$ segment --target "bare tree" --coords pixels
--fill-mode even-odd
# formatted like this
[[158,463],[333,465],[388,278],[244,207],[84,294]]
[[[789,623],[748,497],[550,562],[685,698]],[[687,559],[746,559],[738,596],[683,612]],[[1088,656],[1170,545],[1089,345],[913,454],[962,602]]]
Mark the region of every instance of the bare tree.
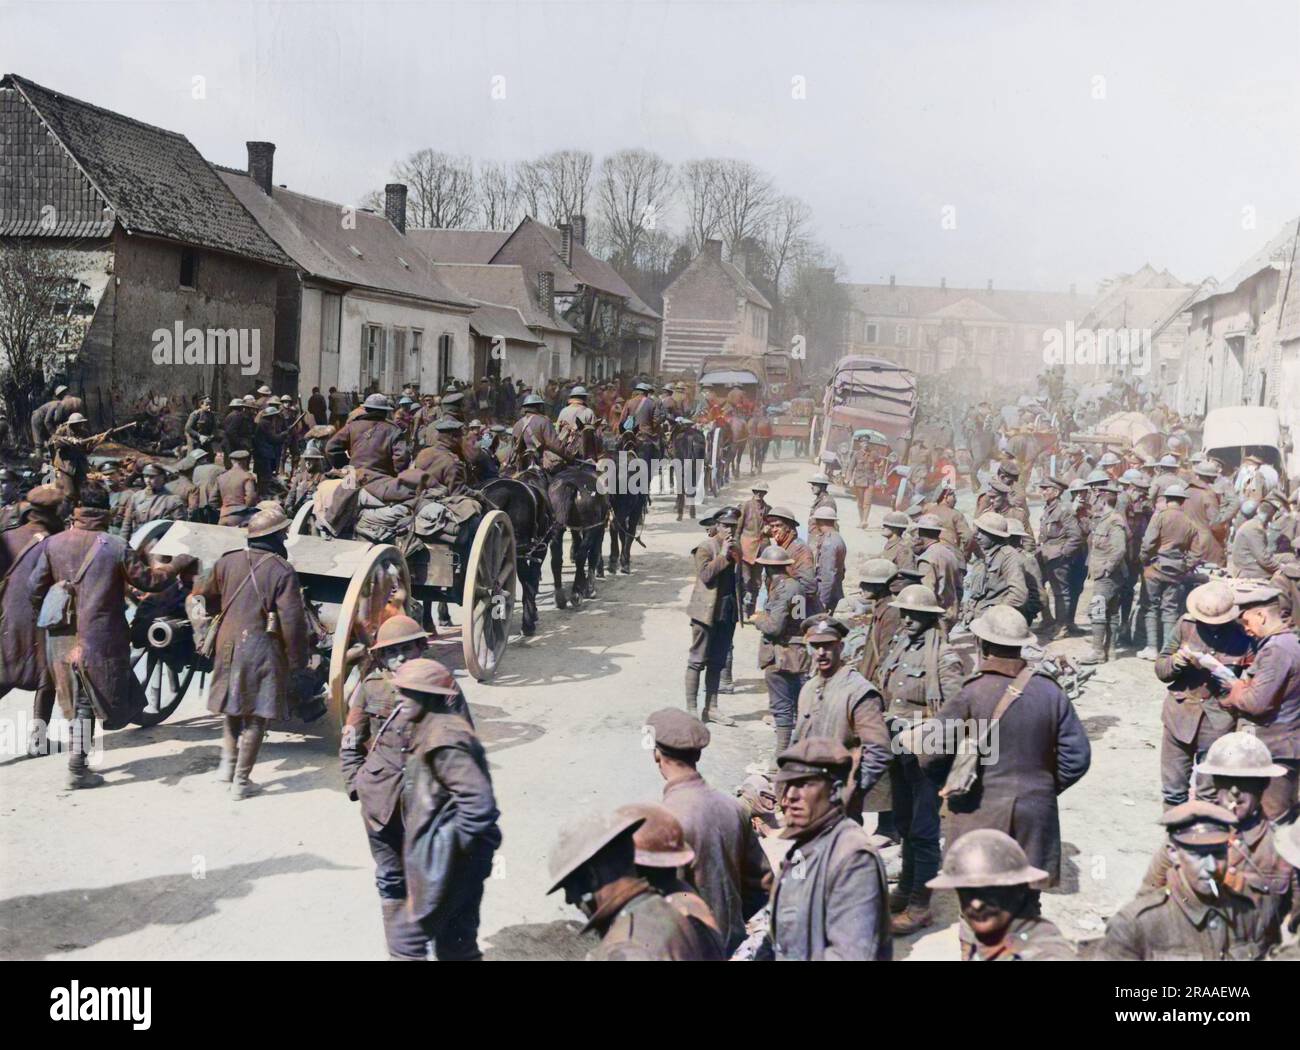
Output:
[[429,149],[422,149],[398,164],[393,168],[393,180],[408,185],[407,212],[409,225],[430,228],[462,228],[470,225],[477,216],[477,194],[471,160],[467,157],[456,157]]
[[783,281],[789,279],[789,272],[795,260],[807,248],[812,216],[811,209],[799,198],[788,195],[780,198],[773,210],[765,232],[764,250],[771,274],[772,290],[775,296],[773,304],[776,315],[774,330],[779,331],[783,328],[782,319]]
[[756,166],[746,161],[728,159],[716,162],[716,202],[719,232],[730,256],[747,237],[760,241],[779,198],[771,178]]
[[693,252],[702,251],[705,242],[718,234],[720,218],[718,208],[719,176],[717,160],[707,158],[688,162],[680,167],[679,180],[687,217],[687,237]]
[[672,167],[662,158],[649,150],[624,148],[603,159],[597,185],[597,199],[601,223],[615,266],[633,263],[648,235],[660,227],[672,185]]
[[543,188],[545,177],[540,161],[532,160],[519,162],[515,168],[516,184],[520,201],[527,215],[539,220],[544,218],[544,199]]
[[22,422],[28,419],[46,379],[46,374],[68,323],[68,304],[74,300],[75,276],[71,261],[65,253],[18,242],[0,247],[0,391],[21,442],[28,431]]
[[480,162],[478,174],[478,189],[481,220],[485,228],[495,230],[507,230],[513,228],[518,220],[518,213],[521,196],[519,180],[510,165],[493,162]]
[[539,203],[544,206],[548,222],[553,225],[568,223],[574,216],[585,215],[592,174],[593,160],[590,152],[568,149],[547,154],[534,163],[540,178]]

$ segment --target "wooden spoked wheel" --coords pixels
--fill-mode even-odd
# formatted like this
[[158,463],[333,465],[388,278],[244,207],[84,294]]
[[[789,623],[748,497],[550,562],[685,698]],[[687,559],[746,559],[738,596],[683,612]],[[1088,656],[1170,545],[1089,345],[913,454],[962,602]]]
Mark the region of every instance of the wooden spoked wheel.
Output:
[[405,609],[393,607],[397,590],[409,596],[410,581],[408,568],[399,550],[394,545],[382,544],[370,549],[360,567],[351,578],[339,610],[332,643],[328,686],[330,703],[340,727],[347,717],[346,702],[364,662],[365,651],[374,641],[379,627],[388,616]]
[[517,574],[515,538],[510,518],[498,509],[487,513],[479,523],[467,561],[462,599],[462,643],[466,667],[478,682],[492,679],[507,647],[515,599]]

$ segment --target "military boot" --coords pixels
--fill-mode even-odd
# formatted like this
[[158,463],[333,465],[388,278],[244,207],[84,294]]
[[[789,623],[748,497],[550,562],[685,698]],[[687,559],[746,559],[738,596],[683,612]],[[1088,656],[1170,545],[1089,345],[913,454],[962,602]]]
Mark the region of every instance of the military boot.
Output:
[[220,761],[214,776],[215,782],[229,784],[233,779],[237,762],[238,742],[241,724],[241,720],[235,716],[224,716],[223,721],[222,750]]
[[88,764],[88,752],[94,736],[95,716],[91,703],[79,696],[76,702],[73,724],[69,728],[69,738],[70,750],[66,786],[69,791],[96,787],[104,784],[104,776],[90,770]]
[[906,936],[917,932],[934,924],[930,906],[931,891],[927,888],[917,888],[912,891],[905,910],[891,919],[891,933],[895,936]]
[[700,676],[700,671],[688,667],[685,676],[685,692],[684,697],[686,710],[692,715],[696,715]]
[[721,669],[705,668],[705,700],[700,716],[702,722],[734,727],[737,723],[717,709],[717,700],[721,673]]
[[729,652],[726,663],[721,670],[718,690],[719,694],[730,695],[734,693],[734,689],[732,677],[732,666],[734,653],[734,649]]
[[903,913],[907,907],[912,895],[912,887],[914,880],[913,865],[909,847],[904,843],[903,849],[902,864],[897,883],[888,893],[888,909],[891,916]]
[[1101,664],[1107,662],[1107,625],[1103,623],[1092,623],[1091,628],[1091,641],[1092,647],[1089,652],[1079,659],[1079,663],[1085,665]]
[[775,770],[779,768],[776,760],[790,745],[790,741],[793,731],[793,727],[784,727],[778,726],[774,728],[775,740],[775,748],[770,769]]
[[266,724],[264,719],[250,717],[244,726],[239,736],[237,761],[230,791],[235,800],[243,800],[261,792],[261,786],[252,782],[250,778],[263,738]]

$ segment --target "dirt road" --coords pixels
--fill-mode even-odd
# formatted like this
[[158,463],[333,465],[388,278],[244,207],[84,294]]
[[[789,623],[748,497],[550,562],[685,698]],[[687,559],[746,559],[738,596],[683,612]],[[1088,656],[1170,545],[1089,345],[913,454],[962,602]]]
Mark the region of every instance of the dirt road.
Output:
[[[255,774],[267,790],[255,799],[235,804],[210,777],[218,761],[219,727],[196,694],[163,726],[107,733],[101,766],[108,784],[92,791],[64,792],[62,757],[0,761],[0,958],[314,959],[383,958],[384,948],[370,859],[357,808],[343,795],[333,739],[272,731]],[[546,897],[546,859],[559,824],[584,810],[658,798],[661,784],[641,730],[648,712],[681,703],[691,550],[703,531],[694,522],[676,522],[666,504],[654,507],[630,575],[598,580],[599,597],[575,611],[556,612],[545,590],[538,636],[513,643],[494,685],[464,685],[491,759],[505,841],[484,899],[482,941],[490,959],[580,957],[586,949],[575,937],[576,913],[557,896]],[[1149,665],[1128,656],[1104,668],[1077,703],[1093,744],[1092,771],[1061,799],[1066,878],[1060,890],[1044,897],[1044,911],[1075,939],[1098,936],[1107,917],[1132,896],[1159,836],[1158,750],[1160,690]],[[715,728],[701,770],[714,785],[729,787],[742,779],[746,765],[768,759],[773,741],[752,628],[737,632],[735,696],[723,697],[723,708],[740,722],[736,728]],[[938,893],[938,925],[897,945],[898,958],[955,958],[955,899]],[[769,501],[807,514],[811,465],[785,459],[768,465]],[[840,492],[841,525],[850,550],[848,590],[856,586],[858,562],[880,547],[879,533],[859,529],[852,501]],[[3,751],[12,756],[31,698],[14,693],[0,701]],[[458,667],[459,641],[454,637],[434,654]],[[744,481],[725,495],[733,503],[748,495]],[[1082,653],[1084,642],[1070,640],[1065,651]]]

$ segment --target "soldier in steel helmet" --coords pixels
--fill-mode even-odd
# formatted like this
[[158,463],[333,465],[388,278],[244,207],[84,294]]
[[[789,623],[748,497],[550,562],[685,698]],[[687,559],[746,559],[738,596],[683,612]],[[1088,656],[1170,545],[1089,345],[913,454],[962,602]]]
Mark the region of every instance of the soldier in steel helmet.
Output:
[[716,708],[723,674],[730,658],[735,627],[743,614],[742,583],[737,571],[741,561],[741,549],[733,534],[740,516],[734,507],[726,507],[700,524],[711,523],[709,535],[692,550],[695,573],[694,585],[687,609],[692,635],[684,684],[685,709],[694,715],[701,674],[704,678],[704,703],[701,715],[702,721],[734,726],[735,722]]
[[935,595],[937,602],[944,610],[941,621],[946,632],[953,627],[960,615],[965,567],[964,559],[957,554],[954,549],[941,540],[944,526],[940,518],[934,514],[924,513],[916,520],[914,548],[917,568],[922,571],[922,582]]
[[810,533],[816,520],[815,515],[818,508],[827,507],[835,511],[836,507],[836,500],[828,491],[830,480],[825,474],[820,473],[815,475],[810,479],[809,484],[812,490],[813,501],[809,514],[808,525]]
[[847,555],[847,547],[838,530],[836,507],[832,504],[816,506],[812,513],[812,521],[809,531],[809,543],[814,555],[817,593],[817,608],[831,614],[844,596],[843,585]]
[[976,616],[996,605],[1004,604],[1022,612],[1028,603],[1029,593],[1021,557],[1009,545],[1010,532],[1006,517],[999,513],[988,510],[975,518],[975,542],[981,557],[973,574],[970,587],[966,593],[966,606],[971,617]]
[[882,529],[885,539],[880,557],[892,561],[899,569],[915,567],[915,556],[910,541],[904,536],[911,523],[906,513],[899,511],[891,511],[886,513],[882,521]]
[[[1231,834],[1225,882],[1233,892],[1256,898],[1268,894],[1290,894],[1292,889],[1292,873],[1289,864],[1276,852],[1274,827],[1262,814],[1261,801],[1271,779],[1285,775],[1285,768],[1274,762],[1265,744],[1250,733],[1231,732],[1217,738],[1196,767],[1197,776],[1210,782],[1202,797],[1232,812],[1238,821]],[[1160,848],[1153,859],[1143,883],[1144,887],[1158,888],[1164,885],[1170,865],[1169,852]]]
[[226,552],[195,590],[210,617],[222,612],[213,649],[213,670],[208,689],[208,710],[223,717],[222,757],[217,780],[231,784],[230,791],[235,800],[245,799],[261,790],[250,776],[270,721],[288,719],[295,673],[305,670],[310,653],[308,625],[302,588],[286,554],[285,535],[291,523],[282,510],[273,505],[254,514],[247,523],[247,549]]
[[896,887],[888,900],[895,935],[908,935],[933,923],[929,905],[931,892],[926,884],[940,868],[940,802],[936,786],[924,773],[916,755],[900,744],[904,734],[925,718],[931,718],[961,691],[965,670],[960,654],[949,645],[941,620],[944,610],[929,587],[917,584],[905,587],[892,604],[901,613],[901,627],[892,640],[878,677],[885,704],[886,719],[897,755],[890,766],[891,798],[882,808],[889,809],[902,840],[902,870]]
[[1252,643],[1238,621],[1239,610],[1230,585],[1218,579],[1199,586],[1187,596],[1186,612],[1177,622],[1155,664],[1155,676],[1168,686],[1162,709],[1162,736],[1160,762],[1163,803],[1168,808],[1188,800],[1193,765],[1218,739],[1233,729],[1236,717],[1219,703],[1229,688],[1215,672],[1217,663],[1237,677],[1244,671]]
[[[1021,649],[1035,641],[1022,615],[1008,606],[996,606],[970,625],[980,645],[980,665],[953,700],[943,705],[937,716],[941,725],[989,727],[989,747],[976,784],[962,795],[945,792],[950,813],[949,843],[972,829],[990,827],[1010,833],[1025,851],[1030,863],[1047,872],[1047,885],[1054,885],[1060,876],[1061,850],[1058,796],[1086,775],[1091,759],[1090,741],[1069,698],[1050,674],[1025,662]],[[919,760],[937,783],[945,783],[953,761],[953,751],[945,747],[940,754],[924,753]]]
[[[364,810],[376,807],[367,817],[368,831],[390,803],[400,813],[402,878],[405,890],[404,911],[387,927],[390,954],[406,959],[426,959],[429,947],[437,961],[465,961],[481,959],[477,938],[484,885],[502,839],[498,824],[499,815],[486,755],[469,717],[468,708],[450,670],[437,661],[419,656],[404,660],[391,676],[400,705],[374,740],[389,753],[373,762],[374,748],[354,782]],[[393,786],[394,773],[387,762],[398,762],[404,753],[406,761]],[[400,800],[392,797],[394,785],[400,792]],[[408,623],[395,634],[410,632]]]
[[767,599],[763,610],[752,613],[750,620],[761,634],[758,657],[767,688],[775,735],[774,759],[789,746],[794,724],[798,698],[808,667],[807,651],[802,639],[802,624],[807,615],[802,590],[790,574],[793,561],[788,552],[773,543],[758,555],[755,562],[768,576]]
[[1071,961],[1077,956],[1056,925],[1039,916],[1032,885],[1046,878],[1047,873],[1031,865],[1018,843],[1006,833],[992,828],[972,830],[953,843],[945,858],[942,871],[926,884],[930,889],[952,889],[957,892],[962,920],[958,930],[963,961]]
[[[1058,477],[1046,476],[1040,484],[1044,505],[1040,518],[1037,555],[1045,583],[1043,597],[1045,626],[1054,626],[1056,639],[1068,636],[1072,623],[1069,595],[1069,570],[1071,562],[1085,546],[1085,541],[1072,507],[1062,496],[1069,486],[1067,482]],[[1048,590],[1052,600],[1048,609]]]
[[337,466],[349,465],[355,469],[359,483],[364,484],[382,476],[395,476],[408,466],[410,457],[405,432],[391,420],[393,405],[385,395],[376,393],[367,396],[363,404],[363,414],[347,422],[325,443],[324,454]]
[[348,702],[348,712],[341,736],[340,761],[348,798],[359,802],[376,871],[376,881],[390,955],[401,958],[415,932],[404,910],[406,890],[402,864],[403,824],[400,802],[402,776],[419,704],[404,705],[392,676],[408,660],[422,658],[428,649],[428,637],[416,621],[401,614],[383,621],[369,650],[372,667],[358,683]]
[[769,938],[772,956],[778,961],[889,961],[892,953],[884,867],[866,832],[844,812],[845,796],[852,782],[853,756],[836,739],[812,736],[800,740],[778,758],[779,770],[773,781],[787,822],[781,836],[791,843],[777,873],[769,908],[771,917]]
[[765,498],[770,486],[760,480],[751,484],[752,497],[740,505],[737,533],[741,549],[741,571],[746,616],[751,614],[755,608],[764,570],[756,561],[761,549],[768,545],[765,529],[767,515],[770,509]]
[[1154,659],[1162,649],[1167,638],[1175,633],[1188,574],[1208,553],[1209,535],[1186,514],[1183,508],[1188,492],[1179,481],[1163,488],[1161,496],[1165,504],[1150,517],[1139,551],[1147,592],[1146,648],[1138,653],[1141,658]]
[[661,805],[650,803],[634,803],[619,807],[615,817],[644,818],[633,837],[636,871],[643,878],[686,918],[697,938],[696,956],[703,961],[722,961],[728,957],[718,922],[709,906],[683,874],[695,858],[695,852],[687,841],[681,824],[671,811]]
[[598,934],[600,941],[587,956],[591,961],[695,961],[700,959],[699,937],[690,920],[637,872],[634,836],[646,818],[625,812],[610,814],[592,811],[563,827],[549,857],[551,884],[548,894],[563,888],[566,902],[578,908],[588,920],[582,931]]
[[899,626],[900,614],[892,604],[892,599],[901,588],[894,588],[899,576],[897,565],[888,559],[874,557],[863,564],[857,603],[866,622],[867,636],[858,670],[869,681],[876,681],[880,665]]
[[1160,819],[1168,834],[1169,867],[1162,888],[1143,890],[1110,919],[1101,948],[1102,958],[1139,961],[1152,960],[1185,961],[1208,960],[1245,961],[1261,960],[1281,939],[1281,926],[1290,904],[1281,895],[1267,895],[1256,901],[1231,889],[1228,876],[1230,845],[1238,820],[1233,811],[1200,799],[1192,799],[1163,813]]

